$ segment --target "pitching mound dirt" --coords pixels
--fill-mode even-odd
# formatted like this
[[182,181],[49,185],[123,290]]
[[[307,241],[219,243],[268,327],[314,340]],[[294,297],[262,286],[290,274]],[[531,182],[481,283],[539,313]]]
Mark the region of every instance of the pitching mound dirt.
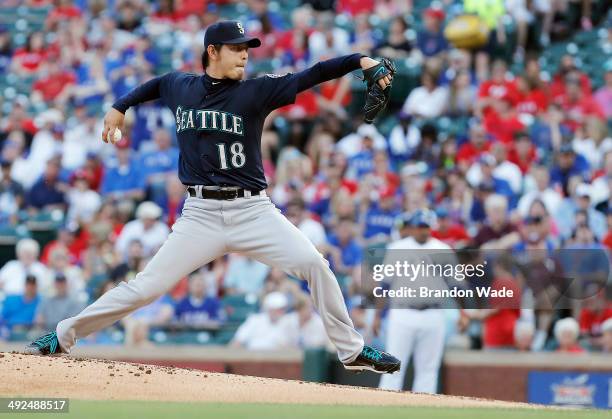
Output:
[[0,383],[0,397],[13,396],[25,396],[66,397],[74,399],[117,400],[144,400],[198,402],[324,404],[361,405],[390,405],[456,407],[532,407],[526,404],[473,399],[461,397],[441,396],[379,390],[375,389],[243,376],[155,366],[102,360],[73,358],[65,356],[46,357],[8,353],[0,353],[0,369],[2,376]]

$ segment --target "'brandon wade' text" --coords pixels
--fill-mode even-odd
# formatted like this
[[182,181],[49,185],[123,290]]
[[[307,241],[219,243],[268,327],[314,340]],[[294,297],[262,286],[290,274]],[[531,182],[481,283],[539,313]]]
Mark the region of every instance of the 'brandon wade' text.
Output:
[[[470,289],[458,289],[444,290],[430,289],[426,287],[419,287],[418,290],[414,288],[402,287],[395,289],[386,290],[381,287],[376,287],[372,290],[375,297],[390,298],[414,298],[418,297],[423,298],[474,298],[474,290]],[[478,297],[495,298],[513,298],[514,291],[505,287],[498,289],[493,289],[490,287],[476,287],[476,294]]]

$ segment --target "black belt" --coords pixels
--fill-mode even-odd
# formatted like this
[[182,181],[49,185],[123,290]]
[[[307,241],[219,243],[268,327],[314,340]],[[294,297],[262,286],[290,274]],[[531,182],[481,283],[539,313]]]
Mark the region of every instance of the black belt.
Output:
[[261,195],[266,190],[260,190],[254,191],[242,188],[234,187],[220,187],[216,188],[203,186],[197,185],[199,186],[187,186],[187,192],[190,197],[195,197],[204,199],[227,200],[234,200],[234,199]]
[[413,309],[421,311],[432,309],[437,309],[441,308],[440,304],[425,304],[427,305],[423,305],[416,307],[412,307]]

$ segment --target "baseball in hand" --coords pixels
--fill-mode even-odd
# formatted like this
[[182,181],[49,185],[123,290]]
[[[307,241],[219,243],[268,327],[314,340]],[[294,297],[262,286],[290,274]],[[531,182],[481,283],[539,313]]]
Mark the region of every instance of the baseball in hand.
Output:
[[108,137],[108,141],[112,143],[113,144],[115,144],[122,139],[122,134],[119,128],[115,128],[114,133],[113,132],[111,137],[111,130],[109,130]]

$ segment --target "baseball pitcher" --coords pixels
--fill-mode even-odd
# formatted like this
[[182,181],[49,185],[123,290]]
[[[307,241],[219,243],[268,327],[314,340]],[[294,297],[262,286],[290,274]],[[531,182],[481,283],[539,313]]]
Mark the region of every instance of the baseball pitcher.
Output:
[[41,354],[68,353],[79,339],[110,325],[137,309],[152,302],[171,289],[180,278],[229,252],[241,253],[307,281],[315,305],[323,320],[327,333],[337,349],[339,358],[347,369],[391,373],[400,370],[400,361],[388,354],[364,345],[363,339],[354,328],[347,312],[339,286],[327,262],[304,235],[282,215],[267,196],[260,145],[264,119],[273,110],[294,102],[297,94],[318,84],[339,77],[361,67],[368,85],[365,112],[366,122],[370,122],[387,105],[394,68],[391,62],[384,59],[380,62],[360,54],[347,55],[319,63],[301,72],[243,80],[249,48],[260,47],[260,39],[245,36],[241,22],[221,21],[210,26],[205,33],[203,63],[205,74],[201,75],[172,72],[148,81],[117,100],[105,116],[102,141],[115,143],[116,130],[123,126],[124,114],[128,108],[150,100],[161,99],[176,117],[176,131],[180,148],[179,177],[187,189],[188,196],[182,213],[164,244],[144,269],[131,281],[122,283],[102,296],[79,314],[60,322],[55,331],[40,337],[26,348],[27,352]]

